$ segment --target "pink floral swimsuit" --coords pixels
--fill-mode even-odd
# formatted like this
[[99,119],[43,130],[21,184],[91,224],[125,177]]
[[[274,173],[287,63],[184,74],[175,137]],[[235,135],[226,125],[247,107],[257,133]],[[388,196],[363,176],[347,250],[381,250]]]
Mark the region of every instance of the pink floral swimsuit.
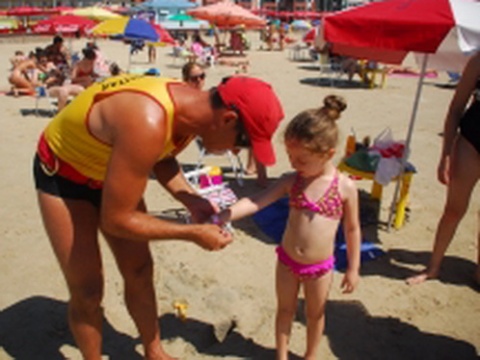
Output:
[[[343,202],[338,188],[339,182],[339,176],[337,171],[331,183],[321,198],[315,202],[308,199],[303,191],[304,185],[304,180],[298,173],[290,193],[290,199],[289,203],[291,207],[302,210],[303,209],[313,212],[333,220],[338,220],[342,218],[343,214]],[[281,263],[287,266],[291,272],[301,279],[316,278],[320,277],[327,273],[334,268],[335,259],[333,255],[326,259],[318,263],[310,264],[299,263],[290,257],[280,245],[276,250],[278,259]]]

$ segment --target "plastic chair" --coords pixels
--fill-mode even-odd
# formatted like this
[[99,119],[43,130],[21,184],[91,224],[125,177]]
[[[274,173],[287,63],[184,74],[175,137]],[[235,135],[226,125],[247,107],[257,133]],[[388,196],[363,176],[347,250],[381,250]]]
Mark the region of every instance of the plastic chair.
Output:
[[245,173],[243,164],[238,154],[234,154],[231,150],[227,150],[222,153],[217,154],[217,153],[213,154],[208,152],[203,145],[201,138],[197,137],[195,140],[199,150],[199,157],[197,161],[196,169],[197,171],[204,167],[204,161],[207,156],[226,156],[228,159],[236,178],[237,182],[240,186],[243,186],[243,180]]
[[382,89],[385,85],[386,81],[387,70],[385,66],[381,66],[375,62],[364,60],[360,60],[360,74],[362,78],[367,84],[370,88],[374,88],[376,85],[376,79],[377,75],[380,75],[380,82],[378,86]]
[[319,64],[320,73],[319,82],[323,79],[322,75],[326,75],[330,83],[330,87],[334,85],[335,81],[339,80],[342,74],[341,64],[333,59],[327,54],[319,54],[318,62]]
[[39,86],[35,88],[35,116],[39,116],[39,104],[41,100],[42,99],[46,99],[49,105],[48,112],[52,115],[54,115],[57,111],[57,106],[56,99],[50,97],[48,91],[48,89],[44,86]]

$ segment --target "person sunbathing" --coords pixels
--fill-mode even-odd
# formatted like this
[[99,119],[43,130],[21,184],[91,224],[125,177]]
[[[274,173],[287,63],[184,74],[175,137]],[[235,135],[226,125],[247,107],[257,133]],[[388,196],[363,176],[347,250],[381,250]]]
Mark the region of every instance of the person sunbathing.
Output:
[[98,74],[95,73],[95,67],[96,53],[94,49],[90,48],[86,48],[82,50],[83,58],[75,64],[72,71],[71,80],[72,84],[80,85],[86,88],[93,84],[96,80],[98,78]]
[[12,71],[8,79],[9,82],[12,86],[12,93],[15,97],[21,94],[31,95],[35,93],[35,87],[40,86],[46,74],[53,65],[49,63],[45,53],[41,50],[36,50],[38,51],[30,53],[29,58],[19,63]]

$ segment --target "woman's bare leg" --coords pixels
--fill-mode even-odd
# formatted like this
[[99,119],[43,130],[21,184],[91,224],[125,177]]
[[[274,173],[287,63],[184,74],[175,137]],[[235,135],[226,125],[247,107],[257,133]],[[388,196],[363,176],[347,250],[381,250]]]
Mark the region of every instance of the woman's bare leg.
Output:
[[46,231],[67,283],[70,295],[68,306],[68,316],[70,327],[76,342],[85,360],[101,360],[102,326],[102,316],[101,302],[103,294],[103,278],[101,258],[97,240],[98,224],[98,210],[88,202],[79,200],[67,200],[47,194],[39,191],[38,196],[39,205]]
[[174,359],[165,352],[160,341],[160,331],[158,323],[158,316],[156,299],[153,280],[153,262],[149,248],[149,244],[144,242],[138,242],[105,235],[114,255],[120,271],[124,280],[125,294],[125,299],[128,310],[135,323],[140,335],[145,351],[145,359],[152,360],[169,360]]
[[288,347],[292,325],[296,312],[299,288],[300,288],[300,282],[290,271],[286,266],[277,262],[276,279],[277,309],[275,327],[277,360],[288,360]]
[[49,96],[57,98],[58,103],[57,107],[59,111],[63,109],[67,104],[69,96],[75,96],[82,92],[85,88],[80,85],[72,84],[65,85],[59,86],[54,86],[49,89]]
[[14,93],[18,94],[21,93],[33,93],[35,89],[31,82],[27,80],[24,75],[15,71],[9,76],[8,80],[13,87]]
[[455,143],[450,164],[450,178],[447,190],[447,199],[443,214],[441,217],[437,227],[432,254],[427,269],[423,272],[406,280],[408,284],[417,284],[438,276],[442,260],[459,224],[467,210],[472,191],[480,176],[480,156],[471,144],[466,141],[463,137],[459,136]]
[[325,306],[331,286],[333,277],[333,272],[330,272],[321,277],[304,281],[305,303],[305,311],[307,322],[307,345],[304,360],[313,360],[317,359],[317,354],[321,339],[323,335],[325,323]]
[[475,274],[475,280],[480,286],[480,208],[478,211],[477,230],[477,250],[478,254],[477,261],[477,268]]

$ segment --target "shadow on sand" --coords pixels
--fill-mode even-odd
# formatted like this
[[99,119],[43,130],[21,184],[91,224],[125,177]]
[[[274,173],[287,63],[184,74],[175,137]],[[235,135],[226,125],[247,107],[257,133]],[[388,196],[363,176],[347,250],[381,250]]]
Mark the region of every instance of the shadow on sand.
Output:
[[[67,303],[46,297],[36,296],[18,302],[0,312],[0,348],[13,359],[20,360],[44,359],[53,360],[65,360],[61,348],[66,345],[77,348],[75,344],[67,323]],[[223,342],[218,342],[214,334],[214,329],[212,325],[190,318],[183,322],[171,314],[165,314],[159,320],[162,331],[162,340],[172,340],[176,338],[181,338],[192,344],[199,353],[216,357],[235,356],[242,358],[265,360],[275,358],[275,351],[257,344],[251,339],[247,339],[234,330],[227,335]],[[144,357],[134,349],[140,344],[139,339],[119,332],[104,319],[103,330],[103,354],[112,360],[140,360]],[[301,359],[293,356],[293,360]]]
[[[424,360],[455,359],[470,360],[478,359],[475,347],[467,342],[438,334],[427,333],[410,324],[406,323],[395,317],[380,317],[370,315],[361,302],[357,301],[342,301],[332,300],[327,302],[326,311],[326,318],[325,335],[328,340],[330,348],[337,358],[343,360],[372,359],[405,360]],[[298,304],[297,318],[301,323],[306,324],[303,312],[304,303],[302,299]]]
[[[0,347],[15,360],[43,359],[54,360],[66,359],[61,351],[62,346],[67,345],[76,347],[67,322],[67,303],[46,297],[36,296],[18,302],[0,312]],[[111,359],[143,359],[134,349],[139,344],[137,340],[114,329],[108,322],[104,321],[103,327],[104,339],[103,353]]]

